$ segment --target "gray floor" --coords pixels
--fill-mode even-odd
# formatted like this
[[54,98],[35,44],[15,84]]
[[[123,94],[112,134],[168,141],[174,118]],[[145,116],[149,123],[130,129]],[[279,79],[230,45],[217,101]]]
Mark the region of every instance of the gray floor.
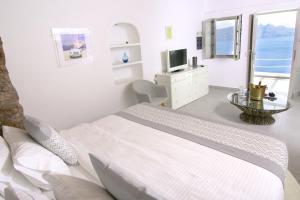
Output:
[[272,125],[265,126],[257,125],[251,125],[244,122],[239,119],[240,110],[239,110],[234,106],[230,104],[227,100],[227,94],[233,91],[232,89],[224,88],[210,88],[210,91],[208,95],[197,100],[179,109],[179,110],[184,111],[203,118],[225,124],[236,126],[245,129],[262,133],[280,138],[286,141],[288,147],[289,155],[289,169],[295,177],[300,184],[300,97],[295,99],[291,101],[292,107],[288,111],[274,115],[276,122]]

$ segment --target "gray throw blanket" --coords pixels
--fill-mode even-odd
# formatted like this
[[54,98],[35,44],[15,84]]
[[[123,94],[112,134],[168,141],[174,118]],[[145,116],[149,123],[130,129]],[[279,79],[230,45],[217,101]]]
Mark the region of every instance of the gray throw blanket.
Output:
[[167,108],[153,106],[148,104],[139,104],[128,108],[116,114],[118,116],[155,129],[180,137],[211,148],[249,162],[265,169],[275,174],[284,182],[286,171],[287,171],[288,159],[287,147],[284,143],[274,138],[245,130],[200,119],[190,115],[181,113]]

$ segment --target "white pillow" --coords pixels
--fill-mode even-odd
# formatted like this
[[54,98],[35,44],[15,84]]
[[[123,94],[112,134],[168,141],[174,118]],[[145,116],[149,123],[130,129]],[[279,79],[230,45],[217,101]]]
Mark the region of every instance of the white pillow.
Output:
[[11,158],[10,151],[8,146],[4,139],[0,136],[0,196],[4,196],[4,189],[9,185],[10,185],[15,188],[18,188],[31,193],[41,193],[40,189],[31,184],[22,174],[14,169],[13,164]]
[[38,187],[46,190],[50,190],[51,188],[48,182],[42,177],[43,173],[48,172],[52,172],[69,175],[70,172],[66,164],[57,156],[33,141],[27,133],[23,130],[16,128],[5,126],[3,126],[3,134],[5,139],[10,146],[13,163],[14,168],[18,171],[22,173],[28,180]]
[[5,200],[50,200],[47,197],[40,193],[29,193],[20,189],[14,188],[10,185],[6,188],[5,189]]
[[34,200],[29,196],[25,193],[25,192],[14,189],[10,186],[6,188],[5,189],[5,200]]
[[10,168],[12,167],[11,164],[11,158],[9,148],[7,144],[1,136],[0,139],[0,175],[4,173],[6,173],[6,174],[10,172]]

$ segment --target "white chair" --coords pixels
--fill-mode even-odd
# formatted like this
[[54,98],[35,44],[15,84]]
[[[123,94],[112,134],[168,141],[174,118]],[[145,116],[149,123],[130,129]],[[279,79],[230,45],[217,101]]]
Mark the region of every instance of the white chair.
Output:
[[154,105],[160,105],[164,106],[164,102],[167,100],[168,96],[166,89],[164,86],[157,85],[150,81],[144,80],[137,80],[132,83],[132,87],[136,95],[139,102],[148,102]]

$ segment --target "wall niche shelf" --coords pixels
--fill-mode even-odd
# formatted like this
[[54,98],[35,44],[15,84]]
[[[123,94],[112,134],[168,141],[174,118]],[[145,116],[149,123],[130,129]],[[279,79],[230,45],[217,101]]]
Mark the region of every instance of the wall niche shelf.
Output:
[[[112,67],[114,79],[115,84],[122,84],[131,82],[137,79],[142,79],[143,76],[141,50],[141,46],[139,34],[135,26],[129,23],[118,23],[113,25],[112,30],[111,38],[110,47],[112,62]],[[125,52],[129,58],[127,63],[123,63],[122,57]]]
[[142,61],[132,61],[134,62],[125,63],[117,64],[113,64],[113,68],[116,69],[114,68],[119,68],[126,67],[134,65],[142,64]]
[[122,48],[131,47],[140,46],[140,43],[126,43],[128,44],[124,43],[126,44],[115,44],[111,45],[110,49],[111,47],[111,49],[118,48]]

